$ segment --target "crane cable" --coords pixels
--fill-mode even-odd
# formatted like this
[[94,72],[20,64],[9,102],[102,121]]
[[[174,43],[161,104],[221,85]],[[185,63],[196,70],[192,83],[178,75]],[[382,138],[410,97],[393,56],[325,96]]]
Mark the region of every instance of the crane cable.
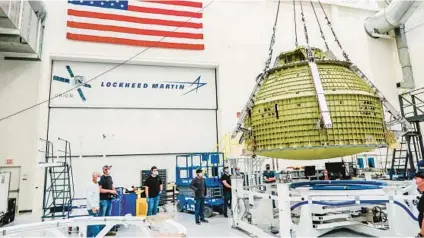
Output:
[[276,29],[278,22],[280,7],[281,0],[278,0],[278,4],[273,27],[273,32],[271,38],[270,45],[269,43],[268,57],[267,61],[266,61],[262,76],[263,77],[262,80],[265,77],[266,73],[269,69],[269,66],[271,62],[273,54],[273,50],[275,42]]
[[[85,83],[88,83],[93,81],[104,75],[125,64],[144,53],[164,40],[169,37],[165,36],[154,42],[152,46],[147,47],[141,51],[124,61],[113,66],[109,69],[101,73],[86,81]],[[0,118],[0,122],[30,110],[39,106],[45,103],[49,103],[50,105],[50,101],[72,91],[81,87],[81,85],[77,85],[77,86],[70,88],[70,89],[56,95],[33,105],[29,107],[22,109],[14,113],[8,115],[4,117]],[[183,22],[178,26],[176,27],[170,32],[174,32],[182,27],[193,18],[192,16],[185,21]],[[197,13],[203,12],[203,10],[210,6],[215,0],[211,0],[210,2],[200,9]]]
[[348,55],[347,54],[344,50],[334,30],[330,20],[329,19],[324,9],[320,0],[318,0],[319,6],[320,4],[321,9],[325,16],[325,18],[327,21],[327,25],[329,26],[334,37],[335,42],[337,43],[342,52],[343,56],[347,62],[351,62]]
[[295,38],[295,46],[298,47],[298,41],[297,28],[296,13],[296,3],[295,1],[297,0],[293,0],[293,12],[294,22]]
[[300,1],[301,11],[302,20],[304,28],[305,39],[307,44],[307,53],[308,61],[315,61],[315,60],[311,47],[310,47],[308,34],[306,22],[305,18],[305,14],[304,14],[302,1]]
[[312,0],[310,0],[310,3],[312,7],[317,23],[319,27],[320,33],[325,45],[327,51],[331,51],[330,50],[328,45],[324,34],[322,28],[317,14],[313,3]]
[[[262,73],[257,79],[257,81],[261,81],[264,80],[267,74],[272,58],[273,54],[273,50],[275,42],[276,31],[278,23],[279,14],[281,2],[281,0],[278,0],[277,10],[275,16],[275,18],[272,30],[273,30],[269,46],[268,53],[268,57],[264,68]],[[252,131],[250,131],[250,136],[252,137],[253,149],[253,153],[254,151],[255,153],[257,144],[256,143],[255,136]],[[252,116],[251,118],[252,113],[251,109],[248,109],[249,121],[252,122]]]

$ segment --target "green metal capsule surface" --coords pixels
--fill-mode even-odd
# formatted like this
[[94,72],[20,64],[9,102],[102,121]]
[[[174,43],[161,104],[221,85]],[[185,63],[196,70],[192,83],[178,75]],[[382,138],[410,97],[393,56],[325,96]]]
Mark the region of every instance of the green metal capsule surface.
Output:
[[320,125],[321,116],[316,91],[306,55],[306,48],[300,47],[293,51],[282,53],[277,59],[276,65],[270,71],[263,84],[256,95],[255,102],[250,114],[245,120],[245,127],[252,129],[252,135],[247,141],[248,150],[255,150],[255,154],[275,158],[301,160],[325,159],[345,156],[372,150],[379,147],[387,146],[387,134],[383,112],[382,103],[375,93],[362,79],[349,69],[349,63],[330,59],[325,53],[318,49],[313,50],[324,91],[332,122],[332,128],[323,129]]

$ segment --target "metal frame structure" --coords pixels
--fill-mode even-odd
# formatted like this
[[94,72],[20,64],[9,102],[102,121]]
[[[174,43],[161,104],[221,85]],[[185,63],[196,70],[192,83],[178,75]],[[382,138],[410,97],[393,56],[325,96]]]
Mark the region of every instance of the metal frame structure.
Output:
[[[87,226],[92,225],[105,225],[105,226],[96,237],[104,237],[109,230],[114,226],[118,224],[127,227],[131,225],[135,226],[138,228],[134,237],[153,237],[152,230],[148,227],[157,222],[150,222],[144,217],[138,217],[127,216],[123,217],[85,217],[56,221],[42,222],[27,224],[13,226],[2,229],[0,229],[0,237],[12,237],[16,236],[21,237],[23,233],[41,231],[48,233],[50,237],[63,237],[67,236],[63,233],[67,227],[72,226],[80,227],[78,237],[86,237],[87,230]],[[173,227],[178,231],[172,234],[175,238],[177,233],[181,237],[186,237],[187,232],[185,227],[171,219],[167,219],[162,221],[164,225]]]
[[219,152],[209,152],[205,153],[197,153],[181,155],[176,155],[176,183],[179,193],[177,196],[177,208],[179,212],[188,211],[194,212],[195,208],[195,203],[193,191],[189,186],[192,180],[196,175],[195,170],[201,169],[206,172],[205,179],[208,194],[206,195],[205,202],[205,217],[209,217],[213,215],[213,212],[217,212],[222,213],[223,211],[224,199],[222,193],[222,186],[220,178],[224,168],[224,154]]
[[[396,184],[378,189],[366,190],[353,190],[348,193],[344,190],[334,191],[322,191],[303,188],[291,189],[289,184],[277,184],[277,196],[259,192],[252,193],[250,188],[244,187],[242,178],[238,177],[232,180],[233,192],[232,196],[233,220],[233,228],[237,228],[245,231],[253,236],[262,237],[276,237],[270,233],[277,234],[281,237],[317,237],[336,229],[347,228],[357,232],[378,237],[413,237],[420,231],[417,225],[417,218],[418,212],[415,207],[416,198],[415,189],[411,182],[407,184]],[[278,229],[273,232],[271,227],[270,232],[254,223],[255,218],[264,224],[264,220],[273,219],[270,226],[277,224]],[[253,195],[259,202],[259,207],[255,210],[244,202]],[[385,215],[380,221],[375,221],[373,216],[367,218],[367,214],[374,214],[374,207],[379,207],[378,210]],[[279,211],[272,211],[272,203],[273,199],[277,205]],[[298,223],[293,222],[293,216],[298,216]],[[367,209],[367,213],[362,212]]]
[[70,142],[62,139],[58,138],[59,142],[64,143],[64,149],[59,151],[63,153],[63,156],[57,156],[55,159],[54,152],[54,147],[52,142],[41,139],[39,139],[47,145],[45,151],[39,151],[45,153],[45,161],[38,164],[45,169],[44,193],[43,198],[43,211],[42,220],[47,219],[66,218],[72,208],[72,202],[75,192],[72,169],[72,155]]
[[402,178],[411,178],[415,172],[421,170],[420,162],[424,160],[424,145],[423,138],[420,126],[420,123],[424,122],[424,87],[419,89],[413,90],[402,94],[398,96],[400,104],[401,114],[411,125],[411,130],[406,133],[402,136],[401,146],[400,149],[394,149],[391,168],[389,175],[392,180],[395,174],[400,174]]
[[233,175],[234,173],[235,175],[234,171],[236,168],[240,168],[240,170],[246,175],[242,178],[244,179],[244,183],[242,183],[246,186],[254,186],[263,184],[263,174],[261,170],[266,158],[260,157],[254,157],[256,158],[248,157],[230,157],[228,158],[227,159],[229,168]]

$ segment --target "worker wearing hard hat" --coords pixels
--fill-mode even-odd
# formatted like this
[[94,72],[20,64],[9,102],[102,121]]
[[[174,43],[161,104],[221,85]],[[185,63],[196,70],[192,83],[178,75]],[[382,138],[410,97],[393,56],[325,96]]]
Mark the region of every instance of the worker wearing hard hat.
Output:
[[[421,195],[421,196],[418,203],[417,208],[419,212],[418,221],[420,229],[420,232],[418,233],[418,237],[424,237],[424,226],[423,222],[424,214],[424,195]],[[424,191],[424,171],[419,171],[421,172],[416,173],[415,178],[415,182],[420,193],[423,193]]]

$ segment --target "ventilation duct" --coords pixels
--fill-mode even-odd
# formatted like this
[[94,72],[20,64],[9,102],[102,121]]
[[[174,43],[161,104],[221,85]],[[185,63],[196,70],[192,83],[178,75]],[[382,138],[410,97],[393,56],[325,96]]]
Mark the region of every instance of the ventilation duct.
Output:
[[423,2],[419,0],[415,1],[393,0],[385,9],[379,12],[375,15],[366,19],[365,24],[365,28],[367,32],[370,36],[375,37],[375,33],[382,34],[388,33],[390,31],[400,26],[405,23],[420,5]]
[[419,0],[413,1],[393,0],[387,7],[387,8],[379,12],[375,15],[366,19],[365,24],[365,31],[372,37],[377,38],[394,29],[399,59],[402,69],[403,81],[397,84],[397,88],[402,88],[413,89],[415,86],[409,52],[408,46],[405,33],[405,24],[415,11],[421,5],[422,1]]
[[8,1],[0,1],[0,55],[5,57],[5,59],[39,60],[41,55],[42,42],[43,36],[43,22],[46,16],[46,12],[43,2],[36,1],[14,0],[10,0]]

